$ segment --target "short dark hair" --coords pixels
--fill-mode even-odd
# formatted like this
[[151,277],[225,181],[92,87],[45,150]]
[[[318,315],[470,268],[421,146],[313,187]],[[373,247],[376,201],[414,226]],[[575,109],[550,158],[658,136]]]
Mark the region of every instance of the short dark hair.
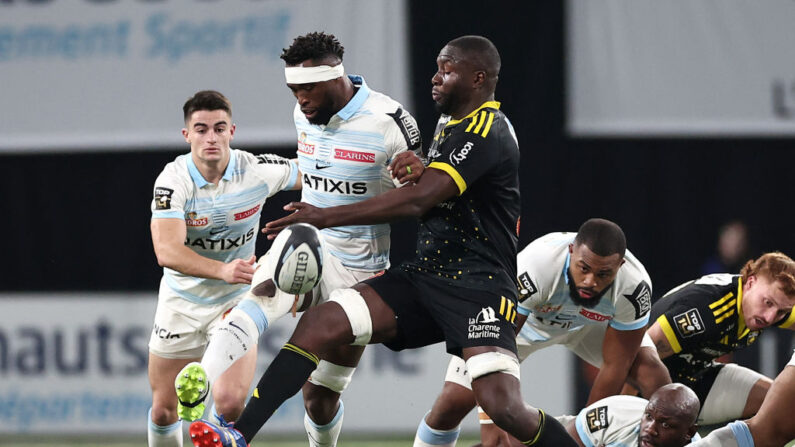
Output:
[[280,57],[288,65],[297,65],[306,60],[317,60],[332,56],[342,61],[344,52],[344,48],[333,34],[327,34],[323,32],[312,32],[302,36],[296,37],[288,48],[284,49]]
[[605,219],[595,218],[591,218],[581,225],[575,238],[575,245],[579,245],[584,244],[596,255],[604,257],[617,253],[623,258],[626,250],[626,239],[623,230],[615,223]]
[[224,95],[217,91],[211,90],[204,90],[198,92],[188,99],[183,106],[184,121],[187,123],[194,112],[199,111],[225,110],[231,118],[232,115],[231,108],[231,103]]
[[486,37],[475,35],[465,35],[452,40],[447,45],[458,48],[470,56],[467,59],[477,68],[485,71],[491,76],[498,76],[501,66],[501,59],[498,51],[495,45]]

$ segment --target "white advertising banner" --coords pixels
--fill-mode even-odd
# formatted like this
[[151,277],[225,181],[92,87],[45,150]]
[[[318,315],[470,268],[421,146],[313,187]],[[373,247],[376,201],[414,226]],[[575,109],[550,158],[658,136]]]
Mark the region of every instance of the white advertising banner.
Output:
[[603,1],[569,0],[567,4],[567,129],[575,136],[794,136],[795,129],[795,3],[788,1],[751,2],[739,0],[607,0]]
[[[147,349],[156,303],[156,294],[94,294],[60,293],[18,294],[0,293],[0,418],[0,433],[19,434],[90,434],[95,433],[144,434],[151,397],[147,376]],[[395,353],[380,345],[368,347],[344,397],[346,407],[345,430],[354,432],[413,433],[425,412],[429,410],[442,385],[448,358],[441,343],[431,347]],[[573,363],[571,355],[564,348],[556,347],[536,353],[523,364],[521,375],[525,400],[554,414],[571,413]],[[297,320],[287,316],[270,327],[260,343],[257,379],[290,335]],[[285,433],[303,433],[303,404],[299,393],[280,408],[264,428],[264,432]],[[472,433],[479,428],[473,412],[465,421],[464,429]]]
[[0,0],[0,152],[172,149],[187,147],[181,135],[183,102],[196,91],[215,88],[231,99],[237,131],[233,147],[286,144],[296,141],[291,117],[295,100],[284,82],[284,62],[278,57],[295,37],[317,30],[335,34],[345,48],[344,63],[347,73],[363,75],[370,86],[402,102],[410,111],[406,46],[406,1],[372,0],[231,0],[213,1],[191,0]]

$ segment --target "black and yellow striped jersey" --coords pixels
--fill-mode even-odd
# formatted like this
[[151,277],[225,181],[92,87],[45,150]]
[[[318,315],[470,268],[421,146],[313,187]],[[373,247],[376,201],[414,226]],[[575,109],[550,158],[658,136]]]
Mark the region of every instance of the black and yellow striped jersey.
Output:
[[[691,382],[705,369],[711,366],[716,358],[755,343],[760,331],[751,331],[746,327],[742,311],[743,290],[741,276],[726,274],[712,274],[684,284],[674,289],[652,305],[651,323],[657,322],[665,335],[675,354],[663,360],[669,370],[674,381]],[[777,323],[780,327],[789,327],[795,320],[793,314]]]
[[420,219],[416,258],[404,264],[403,269],[429,274],[456,286],[487,290],[511,297],[517,297],[516,270],[518,220],[520,215],[519,168],[519,149],[513,128],[506,116],[499,110],[500,102],[488,101],[461,120],[453,120],[448,117],[441,117],[432,143],[427,152],[428,169],[441,169],[454,180],[459,190],[458,195],[435,206]]

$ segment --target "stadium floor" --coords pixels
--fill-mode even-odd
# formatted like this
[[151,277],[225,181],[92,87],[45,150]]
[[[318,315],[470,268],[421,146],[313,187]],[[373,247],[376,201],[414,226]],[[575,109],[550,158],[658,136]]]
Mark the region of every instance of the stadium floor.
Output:
[[[27,447],[139,447],[146,444],[145,438],[137,437],[124,436],[113,440],[97,437],[70,437],[14,436],[2,438],[0,445]],[[339,445],[346,447],[406,447],[411,445],[413,434],[390,437],[379,437],[353,436],[345,438],[344,433],[340,440]],[[307,447],[306,438],[293,436],[252,442],[251,447]],[[461,437],[457,443],[459,447],[468,447],[478,443],[480,439],[475,435],[467,435]],[[789,443],[784,447],[795,447],[795,440]]]

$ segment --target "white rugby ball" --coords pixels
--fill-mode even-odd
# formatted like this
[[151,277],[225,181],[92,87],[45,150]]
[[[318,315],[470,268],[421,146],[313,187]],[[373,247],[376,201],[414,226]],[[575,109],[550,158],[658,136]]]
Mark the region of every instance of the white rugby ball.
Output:
[[314,288],[318,283],[322,275],[323,255],[323,249],[322,236],[317,228],[309,224],[300,223],[288,226],[277,235],[269,251],[274,269],[273,279],[276,286],[285,293],[294,294],[305,294]]

